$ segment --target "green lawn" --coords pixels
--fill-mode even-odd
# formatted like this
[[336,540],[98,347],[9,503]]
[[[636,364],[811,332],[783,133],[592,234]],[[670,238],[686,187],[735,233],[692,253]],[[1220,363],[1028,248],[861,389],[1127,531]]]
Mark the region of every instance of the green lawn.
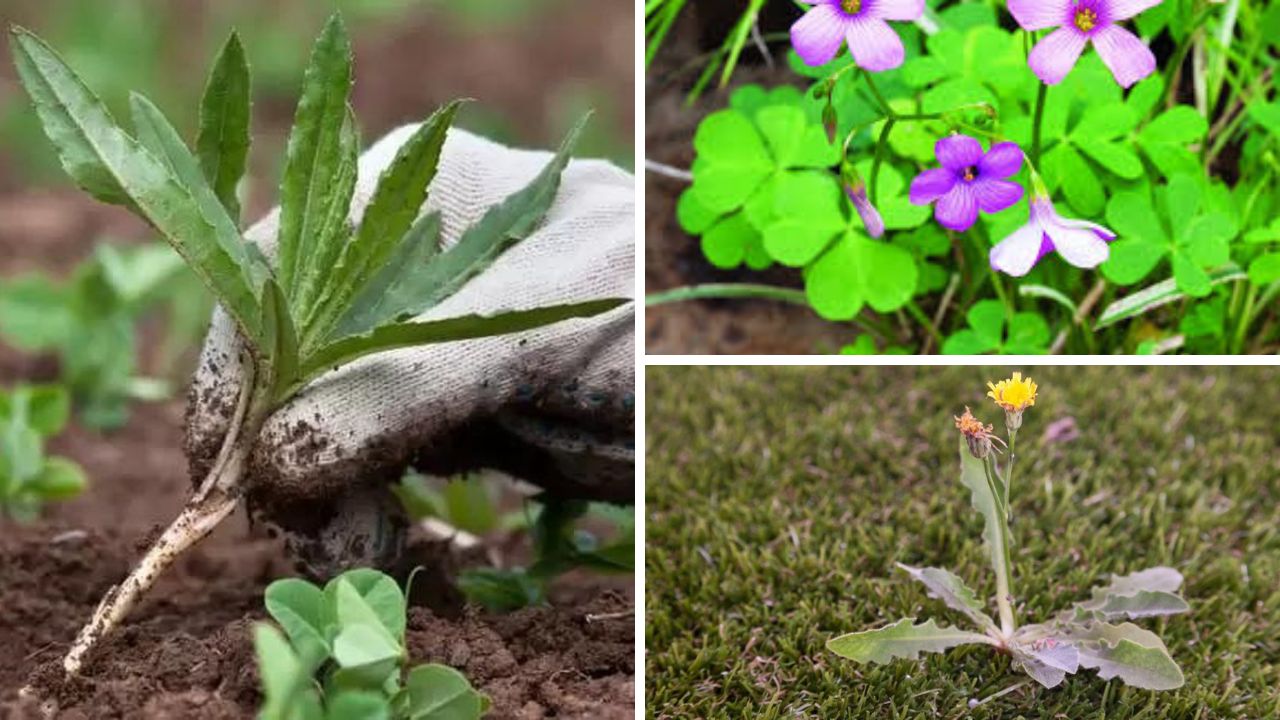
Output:
[[[1280,368],[1020,368],[1040,384],[1040,400],[1024,417],[1013,496],[1013,579],[1019,622],[1035,622],[1081,598],[1109,575],[1167,563],[1183,572],[1192,613],[1138,624],[1160,633],[1188,679],[1181,690],[1161,693],[1131,689],[1083,670],[1052,691],[1032,684],[971,711],[967,701],[1000,691],[1026,677],[1011,671],[1009,659],[979,645],[883,666],[859,665],[826,652],[824,642],[833,635],[877,627],[906,615],[962,626],[964,618],[926,595],[923,587],[893,567],[895,562],[950,568],[988,599],[995,587],[981,544],[981,522],[960,482],[953,417],[967,406],[1002,431],[1002,413],[985,396],[985,381],[1006,378],[1012,368],[717,368],[649,367],[647,371],[646,699],[650,718],[1280,718]],[[1081,434],[1074,442],[1046,443],[1042,435],[1051,420],[1073,416]]]

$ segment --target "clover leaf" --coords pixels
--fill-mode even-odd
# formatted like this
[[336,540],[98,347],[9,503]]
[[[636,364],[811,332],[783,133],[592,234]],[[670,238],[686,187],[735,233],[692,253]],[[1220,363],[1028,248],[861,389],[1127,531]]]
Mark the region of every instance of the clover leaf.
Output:
[[1248,269],[1249,280],[1256,285],[1267,285],[1280,279],[1280,250],[1276,246],[1280,241],[1280,218],[1275,218],[1268,227],[1255,229],[1246,234],[1244,238],[1245,242],[1252,246],[1260,246],[1271,244],[1270,248],[1254,258],[1249,264]]
[[1140,191],[1124,191],[1113,196],[1107,207],[1107,221],[1120,237],[1112,244],[1110,257],[1101,267],[1104,277],[1121,285],[1133,284],[1143,279],[1167,256],[1170,261],[1178,289],[1193,297],[1203,297],[1210,292],[1214,281],[1206,270],[1226,264],[1231,260],[1230,241],[1238,232],[1231,214],[1220,211],[1205,211],[1206,200],[1199,180],[1194,176],[1180,174],[1155,190],[1155,205],[1147,194]]
[[1039,314],[1028,312],[1016,312],[1007,320],[1005,305],[995,300],[983,300],[971,307],[966,315],[968,327],[952,334],[944,342],[942,350],[944,354],[973,355],[993,352],[1003,354],[1043,354],[1047,352],[1050,335],[1048,324]]

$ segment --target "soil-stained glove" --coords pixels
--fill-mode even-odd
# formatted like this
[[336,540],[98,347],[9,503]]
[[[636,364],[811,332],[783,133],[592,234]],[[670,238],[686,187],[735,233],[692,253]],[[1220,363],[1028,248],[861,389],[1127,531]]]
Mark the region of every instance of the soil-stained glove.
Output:
[[[250,462],[248,499],[251,515],[281,529],[303,568],[323,576],[349,565],[386,565],[395,559],[403,539],[403,519],[386,487],[411,463],[427,472],[447,473],[482,467],[496,467],[564,496],[632,503],[634,470],[634,305],[626,305],[592,318],[570,320],[519,334],[397,350],[362,358],[317,380],[267,421]],[[452,297],[421,316],[421,320],[512,310],[609,297],[634,297],[634,179],[604,161],[582,160],[568,164],[557,196],[539,230],[507,251]],[[513,150],[454,128],[449,135],[423,211],[441,212],[441,243],[448,248],[492,207],[530,183],[551,158],[550,153]],[[214,317],[189,398],[186,447],[193,478],[203,478],[215,457],[234,407],[241,373],[241,342],[228,315],[218,310]],[[360,158],[351,221],[359,221],[382,172],[417,126],[406,126],[387,135]],[[275,210],[245,234],[269,257],[273,257],[279,214]]]

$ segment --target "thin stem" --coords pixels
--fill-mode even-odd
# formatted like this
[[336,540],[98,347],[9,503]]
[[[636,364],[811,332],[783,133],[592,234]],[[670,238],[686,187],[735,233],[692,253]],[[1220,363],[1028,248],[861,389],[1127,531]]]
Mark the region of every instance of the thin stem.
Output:
[[876,145],[869,187],[871,197],[871,201],[874,205],[878,203],[878,176],[885,154],[884,150],[887,146],[888,137],[896,122],[896,117],[890,117],[886,121]]
[[871,73],[863,73],[864,77],[869,88],[876,99],[885,115],[889,118],[893,119],[896,115],[876,85],[872,77]]
[[1258,286],[1250,284],[1244,303],[1244,307],[1237,322],[1236,332],[1233,344],[1229,352],[1236,354],[1241,353],[1244,347],[1248,328],[1252,324],[1254,309],[1258,294]]
[[935,325],[914,301],[909,301],[906,306],[908,313],[928,332],[930,337],[940,348],[944,341],[941,334]]
[[[1012,597],[1010,583],[1010,561],[1008,549],[1008,533],[1007,510],[1002,504],[997,510],[996,526],[998,547],[995,549],[1004,561],[996,564],[997,601],[1003,639],[1009,639],[1017,628],[1011,601]],[[996,483],[1001,482],[996,476],[993,456],[989,455],[984,462],[987,480],[999,504],[999,495],[996,489]]]
[[1040,163],[1041,150],[1042,146],[1042,128],[1044,112],[1047,98],[1048,85],[1040,83],[1038,91],[1034,114],[1033,127],[1032,156],[1032,164],[1038,168]]
[[701,299],[731,299],[750,298],[774,300],[808,306],[807,296],[802,290],[758,284],[720,283],[681,287],[648,295],[645,299],[645,306],[650,307],[670,303]]

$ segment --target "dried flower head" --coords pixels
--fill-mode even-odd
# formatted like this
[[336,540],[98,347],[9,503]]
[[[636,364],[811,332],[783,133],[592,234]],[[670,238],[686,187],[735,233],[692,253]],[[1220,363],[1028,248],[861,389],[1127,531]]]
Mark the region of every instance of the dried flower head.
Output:
[[954,418],[955,424],[967,441],[971,454],[978,459],[984,459],[993,449],[993,440],[1000,440],[993,435],[993,426],[984,424],[972,414],[970,409],[966,406],[965,411],[962,415]]
[[1005,410],[1007,427],[1012,431],[1016,431],[1021,426],[1022,412],[1035,404],[1037,385],[1029,378],[1023,378],[1021,372],[1014,372],[1011,378],[997,383],[988,383],[989,390],[988,395],[994,400],[996,404]]

